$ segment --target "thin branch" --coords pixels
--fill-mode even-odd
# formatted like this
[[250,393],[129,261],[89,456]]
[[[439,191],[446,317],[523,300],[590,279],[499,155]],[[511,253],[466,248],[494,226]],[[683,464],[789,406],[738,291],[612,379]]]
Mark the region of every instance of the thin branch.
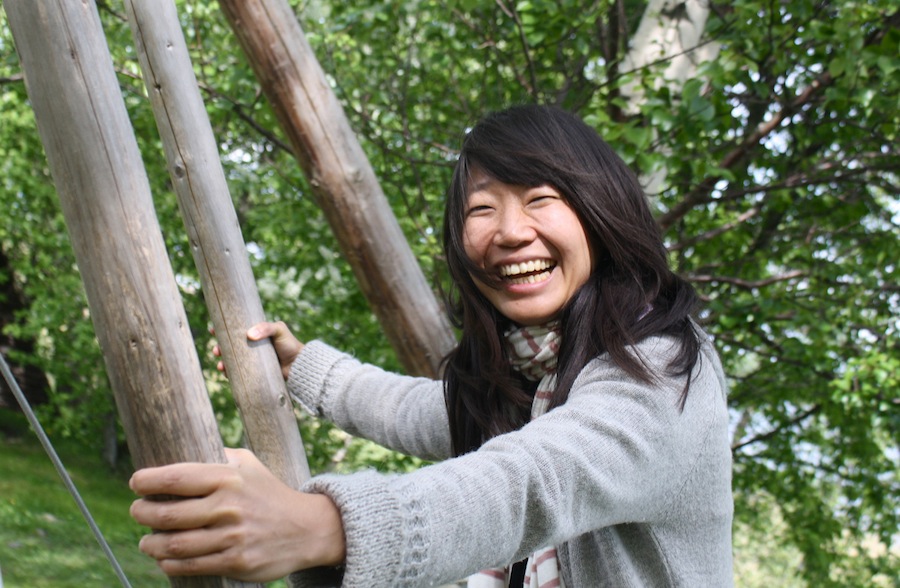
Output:
[[[724,157],[718,167],[722,169],[731,169],[757,148],[761,140],[777,129],[781,122],[790,116],[801,107],[809,102],[834,81],[833,77],[829,72],[825,72],[815,80],[796,98],[767,121],[762,123],[735,148]],[[692,209],[696,206],[705,203],[709,198],[709,194],[720,179],[716,177],[708,177],[689,193],[675,206],[659,218],[659,222],[664,231],[681,219]]]
[[807,272],[800,270],[794,270],[787,273],[765,279],[752,281],[738,278],[724,276],[702,275],[687,275],[686,277],[689,281],[697,283],[725,283],[749,290],[765,287],[777,283],[805,276]]
[[[759,356],[762,362],[771,361],[797,368],[817,378],[826,383],[831,382],[834,378],[834,372],[827,370],[812,368],[805,359],[794,359],[785,355],[782,346],[756,327],[755,323],[749,327],[752,334],[759,338],[760,344],[756,346],[749,344],[744,341],[728,336],[727,332],[717,332],[717,339],[724,344]],[[790,316],[783,314],[771,319],[784,320],[792,320]],[[765,376],[766,372],[761,369],[756,372]],[[740,400],[736,396],[732,395],[729,400]],[[795,302],[796,307],[804,308],[801,304]],[[771,320],[763,322],[771,324]],[[807,312],[812,310],[806,307]]]
[[538,82],[535,67],[528,42],[525,33],[523,24],[515,8],[508,8],[503,0],[496,0],[497,4],[506,15],[512,18],[516,26],[523,51],[528,67],[530,82],[530,88],[526,87],[533,96],[536,96],[538,91]]
[[754,217],[758,215],[760,211],[759,207],[754,207],[739,216],[733,221],[694,237],[671,245],[667,248],[671,252],[678,251],[704,241],[710,240],[733,229]]
[[19,83],[24,81],[24,74],[20,73],[18,74],[14,74],[8,77],[0,77],[0,85],[4,84],[13,83]]
[[248,124],[263,137],[276,147],[289,153],[293,153],[291,146],[287,144],[261,125],[251,116],[244,111],[244,105],[227,96],[220,93],[215,89],[204,83],[198,81],[199,88],[215,99],[222,100],[232,105],[233,110],[238,116],[242,120]]
[[[451,13],[458,18],[460,22],[472,31],[481,35],[485,38],[479,46],[480,49],[490,49],[500,63],[507,65],[512,72],[520,86],[524,88],[531,94],[532,90],[527,80],[523,78],[521,73],[512,59],[508,58],[510,52],[498,50],[498,42],[489,36],[485,36],[484,30],[476,26],[465,14],[455,8]],[[498,4],[502,11],[506,8],[502,4]],[[507,16],[512,15],[506,11]]]
[[765,433],[753,437],[745,441],[731,446],[732,453],[735,453],[743,448],[769,439],[776,436],[786,429],[790,428],[800,423],[815,414],[819,412],[822,408],[820,404],[814,404],[813,406],[786,422]]

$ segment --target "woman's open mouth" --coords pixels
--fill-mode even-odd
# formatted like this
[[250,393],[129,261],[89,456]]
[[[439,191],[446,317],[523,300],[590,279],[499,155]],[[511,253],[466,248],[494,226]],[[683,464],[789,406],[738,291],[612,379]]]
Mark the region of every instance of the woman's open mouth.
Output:
[[556,264],[552,260],[546,259],[540,259],[500,266],[500,276],[508,283],[517,285],[522,284],[530,284],[540,282],[549,279],[550,275]]

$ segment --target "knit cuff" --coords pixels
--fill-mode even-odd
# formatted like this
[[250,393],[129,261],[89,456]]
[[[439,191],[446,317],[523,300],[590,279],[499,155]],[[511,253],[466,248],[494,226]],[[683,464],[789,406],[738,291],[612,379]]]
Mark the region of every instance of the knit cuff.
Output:
[[391,481],[397,481],[397,477],[370,471],[346,475],[325,475],[314,478],[304,486],[303,491],[326,494],[335,502],[341,514],[346,542],[346,556],[342,586],[348,588],[378,586],[409,587],[421,585],[426,568],[426,543],[422,529],[421,504],[405,496],[406,492],[397,492]]
[[322,396],[331,371],[335,364],[349,356],[335,349],[320,341],[316,340],[306,344],[291,365],[290,372],[286,383],[288,392],[294,401],[312,414],[319,417],[323,417]]

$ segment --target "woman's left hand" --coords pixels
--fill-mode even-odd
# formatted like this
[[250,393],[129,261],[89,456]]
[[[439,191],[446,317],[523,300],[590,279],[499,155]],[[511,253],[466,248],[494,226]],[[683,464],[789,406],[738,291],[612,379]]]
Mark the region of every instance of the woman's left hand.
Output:
[[280,578],[300,569],[342,563],[345,555],[343,527],[338,509],[328,496],[298,492],[282,483],[250,451],[226,449],[227,464],[183,463],[139,470],[131,477],[130,486],[139,496],[166,495],[179,497],[170,501],[156,501],[146,498],[136,499],[131,508],[131,515],[139,523],[157,531],[142,538],[139,549],[153,558],[167,575],[219,575],[252,582],[264,582]]

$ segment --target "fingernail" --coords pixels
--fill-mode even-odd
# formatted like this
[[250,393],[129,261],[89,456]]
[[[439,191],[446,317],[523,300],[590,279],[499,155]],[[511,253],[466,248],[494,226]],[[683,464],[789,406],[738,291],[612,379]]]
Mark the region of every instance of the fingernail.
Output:
[[254,327],[248,330],[248,337],[252,338],[256,338],[260,336],[260,334],[257,328]]

